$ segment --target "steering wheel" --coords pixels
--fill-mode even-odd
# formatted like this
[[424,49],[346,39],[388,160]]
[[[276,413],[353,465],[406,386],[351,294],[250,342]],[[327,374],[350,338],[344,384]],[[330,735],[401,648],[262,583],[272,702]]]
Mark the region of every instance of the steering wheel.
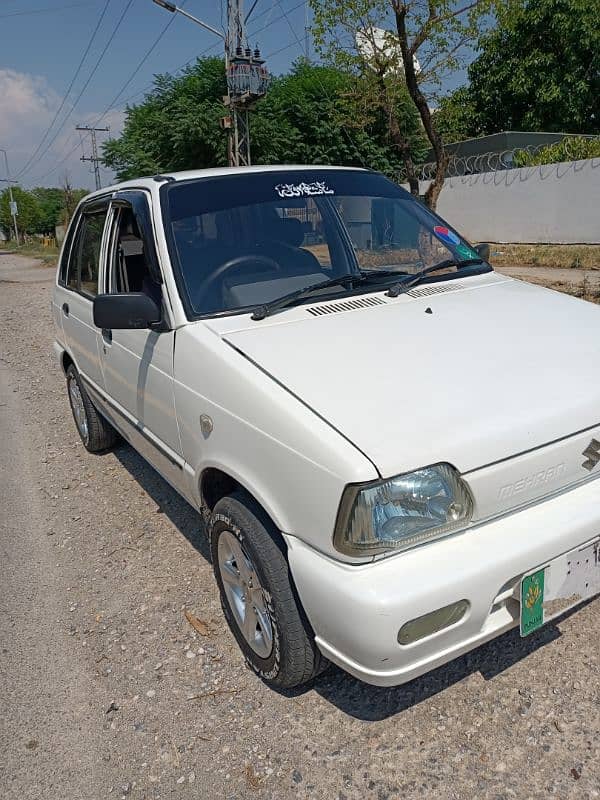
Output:
[[252,254],[250,255],[242,255],[231,258],[222,264],[204,281],[200,285],[197,290],[197,300],[199,300],[204,296],[217,280],[227,272],[242,266],[259,266],[270,271],[281,271],[281,265],[273,259],[265,256]]

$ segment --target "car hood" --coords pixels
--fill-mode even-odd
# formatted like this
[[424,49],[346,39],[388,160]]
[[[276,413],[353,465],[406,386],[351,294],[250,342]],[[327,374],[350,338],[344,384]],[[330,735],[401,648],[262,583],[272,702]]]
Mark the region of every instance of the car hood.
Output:
[[378,305],[340,310],[340,302],[297,307],[261,322],[247,322],[238,330],[220,331],[225,340],[322,417],[363,452],[384,477],[438,462],[449,462],[463,473],[544,445],[600,422],[600,308],[568,296],[495,275],[420,287],[393,300],[377,293]]

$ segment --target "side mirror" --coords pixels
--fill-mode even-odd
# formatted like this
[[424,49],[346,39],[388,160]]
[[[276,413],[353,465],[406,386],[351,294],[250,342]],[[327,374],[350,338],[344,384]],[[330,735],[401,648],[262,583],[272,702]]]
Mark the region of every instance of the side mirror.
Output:
[[144,293],[117,293],[115,294],[98,294],[93,301],[93,322],[99,329],[146,329],[160,322],[161,312],[154,300]]
[[479,243],[475,245],[474,249],[483,260],[489,262],[491,251],[489,243],[482,242],[484,243]]

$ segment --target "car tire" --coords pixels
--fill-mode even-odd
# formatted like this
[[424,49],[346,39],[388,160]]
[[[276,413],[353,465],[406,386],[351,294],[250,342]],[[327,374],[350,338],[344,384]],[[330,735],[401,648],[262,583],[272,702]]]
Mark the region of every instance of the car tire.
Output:
[[77,430],[84,445],[87,450],[94,453],[108,450],[116,444],[119,439],[118,433],[105,418],[101,416],[92,403],[75,366],[71,364],[66,371],[67,387],[69,400]]
[[293,584],[281,536],[260,506],[244,492],[237,492],[222,499],[216,504],[210,519],[209,530],[212,559],[224,614],[231,630],[250,668],[271,686],[286,689],[297,687],[313,679],[327,667],[328,663],[315,645],[313,632],[302,608]]

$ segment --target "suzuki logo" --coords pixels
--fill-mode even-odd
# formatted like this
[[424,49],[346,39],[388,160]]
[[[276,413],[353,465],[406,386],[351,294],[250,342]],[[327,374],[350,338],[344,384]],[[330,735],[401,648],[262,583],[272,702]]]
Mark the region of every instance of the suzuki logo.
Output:
[[600,442],[593,438],[587,447],[582,453],[587,459],[581,464],[586,470],[590,471],[597,465],[600,460]]

